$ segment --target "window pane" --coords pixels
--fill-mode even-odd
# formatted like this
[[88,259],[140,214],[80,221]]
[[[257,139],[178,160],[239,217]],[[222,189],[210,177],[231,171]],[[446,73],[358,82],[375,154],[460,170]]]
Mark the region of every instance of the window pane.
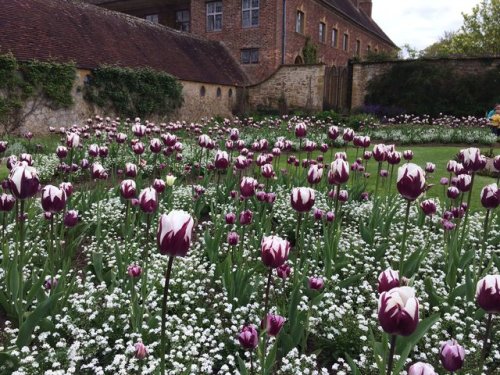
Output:
[[259,0],[252,0],[252,7],[255,8],[259,8]]
[[243,27],[249,27],[250,25],[250,11],[246,10],[248,11],[243,11],[242,16],[242,21]]
[[221,14],[217,14],[215,17],[215,30],[221,30],[222,28],[222,16]]
[[259,14],[258,10],[254,10],[253,12],[252,10],[252,25],[254,26],[258,26],[259,22]]
[[250,8],[250,0],[243,0],[243,4],[242,7],[243,9],[247,9]]
[[248,64],[250,61],[249,51],[247,50],[242,50],[241,53],[241,62],[244,64]]
[[214,3],[207,3],[207,14],[213,13],[214,11]]
[[207,19],[207,30],[209,31],[213,31],[214,29],[214,18],[213,16],[209,16]]
[[215,9],[217,13],[222,13],[222,2],[217,2],[215,3],[216,5],[216,9]]

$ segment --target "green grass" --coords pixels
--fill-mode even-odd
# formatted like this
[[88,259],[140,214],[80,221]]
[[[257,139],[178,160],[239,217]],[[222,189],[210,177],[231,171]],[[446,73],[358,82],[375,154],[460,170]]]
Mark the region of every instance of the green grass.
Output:
[[[435,171],[427,182],[430,184],[436,184],[425,195],[430,198],[436,197],[443,199],[443,188],[439,183],[440,177],[445,177],[449,178],[449,174],[445,168],[449,160],[454,158],[460,150],[464,148],[460,146],[401,146],[396,149],[401,152],[407,149],[411,149],[414,153],[413,163],[417,164],[424,168],[427,162],[433,162],[436,166]],[[484,176],[476,176],[474,183],[471,200],[471,209],[476,210],[481,208],[480,199],[480,192],[484,186],[496,182],[495,178]],[[376,183],[377,164],[372,158],[368,163],[368,171],[371,175],[368,180],[367,191],[374,192]],[[348,148],[347,152],[349,162],[354,161],[356,156],[356,150],[353,148]],[[401,163],[395,166],[393,181],[392,192],[396,191],[395,184],[398,167],[404,163],[404,158]],[[281,157],[280,168],[286,168],[286,158]],[[325,155],[325,164],[331,161],[329,150]],[[493,148],[494,154],[500,154],[500,147]],[[481,148],[483,154],[491,148]],[[299,157],[306,158],[306,153],[302,152]],[[387,163],[383,163],[383,169],[387,169]],[[345,149],[334,149],[334,153]],[[358,157],[362,157],[362,151],[360,150]],[[385,191],[385,189],[379,188],[379,192]],[[385,180],[386,186],[390,177]],[[314,153],[315,158],[319,153]],[[369,150],[374,149],[371,146]],[[466,201],[466,196],[463,201]]]

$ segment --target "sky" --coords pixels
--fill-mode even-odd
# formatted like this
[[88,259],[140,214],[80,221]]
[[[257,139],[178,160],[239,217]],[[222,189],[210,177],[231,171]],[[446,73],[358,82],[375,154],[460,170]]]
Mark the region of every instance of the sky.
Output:
[[471,13],[472,8],[480,2],[480,0],[372,0],[373,4],[372,17],[397,46],[401,46],[407,43],[418,50],[422,49],[437,41],[443,36],[445,31],[453,31],[458,29],[463,23],[462,12]]

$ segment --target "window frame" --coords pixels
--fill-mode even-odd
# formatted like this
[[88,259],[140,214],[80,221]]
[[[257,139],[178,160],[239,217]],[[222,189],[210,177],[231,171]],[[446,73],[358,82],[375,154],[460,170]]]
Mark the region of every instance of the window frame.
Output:
[[[190,32],[190,27],[191,17],[190,10],[188,9],[180,9],[175,11],[175,19],[176,25],[178,30],[185,32]],[[188,13],[187,14],[187,21],[185,20],[180,21],[178,18],[178,14]],[[185,29],[184,26],[188,26]]]
[[[252,28],[259,27],[260,23],[260,0],[241,0],[242,7],[242,11],[241,15],[242,19],[242,28]],[[248,18],[249,24],[245,25],[245,20],[244,16],[245,12],[249,14]],[[256,12],[257,16],[257,23],[253,24],[254,17],[253,17]],[[252,2],[257,1],[257,6],[254,6]],[[245,7],[245,2],[247,2],[248,6],[249,7]]]
[[144,16],[144,19],[150,22],[155,23],[159,23],[159,14],[148,14]]
[[[211,1],[204,3],[206,4],[205,8],[206,14],[206,31],[209,32],[217,32],[222,31],[223,25],[223,2],[219,0],[215,0],[217,1]],[[217,16],[220,16],[220,28],[217,28]],[[208,21],[212,18],[213,19],[212,28],[210,28],[210,21]],[[220,4],[220,12],[217,11],[217,4]],[[213,6],[213,11],[209,11],[209,6]]]
[[332,47],[337,48],[338,48],[338,38],[339,32],[337,28],[332,28]]
[[357,56],[360,56],[361,54],[361,41],[360,39],[356,39],[356,43],[355,52]]
[[[244,48],[240,49],[240,63],[244,65],[251,65],[258,64],[260,63],[259,48]],[[247,52],[248,54],[248,59],[244,57]]]
[[348,52],[349,50],[349,35],[348,33],[344,33],[343,35],[342,48],[343,50]]
[[326,29],[327,31],[327,26],[325,22],[320,21],[319,24],[319,33],[318,38],[319,36],[319,42],[323,44],[326,44],[327,40]]
[[[299,33],[300,34],[304,34],[305,30],[305,13],[299,9],[297,9],[296,14],[295,32]],[[300,19],[300,23],[299,21]]]

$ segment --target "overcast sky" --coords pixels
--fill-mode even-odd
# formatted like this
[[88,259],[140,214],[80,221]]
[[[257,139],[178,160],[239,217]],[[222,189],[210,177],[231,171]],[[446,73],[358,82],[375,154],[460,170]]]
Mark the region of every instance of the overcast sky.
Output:
[[479,0],[373,0],[373,12],[372,17],[390,38],[399,46],[407,43],[418,50],[420,50],[437,41],[443,36],[445,31],[452,31],[457,29],[462,25],[463,21],[462,12],[470,13],[473,7],[481,1]]

